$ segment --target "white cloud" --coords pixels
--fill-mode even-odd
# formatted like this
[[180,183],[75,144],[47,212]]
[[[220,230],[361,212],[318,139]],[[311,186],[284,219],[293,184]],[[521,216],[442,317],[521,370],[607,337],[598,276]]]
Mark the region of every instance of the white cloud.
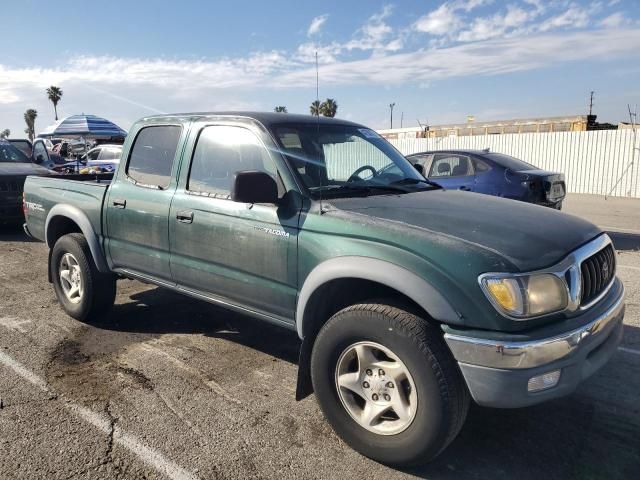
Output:
[[392,13],[392,7],[388,4],[379,12],[369,17],[365,24],[356,30],[351,39],[343,43],[334,41],[329,44],[322,44],[315,42],[309,42],[299,45],[296,52],[295,59],[302,62],[315,62],[315,53],[317,50],[319,63],[332,63],[337,61],[340,55],[356,51],[372,52],[377,55],[389,52],[396,52],[402,49],[404,44],[402,37],[393,35],[394,29],[385,21]]
[[519,7],[509,5],[505,14],[497,13],[489,17],[479,17],[474,20],[469,29],[461,32],[458,36],[458,40],[463,42],[476,41],[499,37],[503,36],[508,32],[523,26],[535,16],[534,12],[525,10]]
[[576,5],[571,5],[571,7],[561,14],[547,19],[537,28],[541,31],[548,31],[553,29],[566,28],[583,28],[588,27],[590,19],[588,10]]
[[[480,75],[495,75],[541,68],[573,61],[607,59],[623,56],[636,56],[640,45],[640,29],[617,29],[569,33],[541,34],[524,37],[512,37],[458,45],[453,47],[423,50],[407,53],[402,53],[348,62],[338,62],[323,66],[319,74],[325,84],[342,85],[374,84],[379,85],[402,84],[408,82],[420,82],[455,77],[470,77]],[[286,85],[312,85],[315,80],[315,69],[301,69],[278,75],[274,87],[280,82]]]
[[307,34],[308,36],[312,36],[318,34],[327,20],[329,16],[328,14],[324,14],[313,18],[308,29]]
[[415,22],[414,27],[416,31],[427,33],[434,35],[441,35],[452,34],[458,31],[458,30],[462,24],[461,18],[456,14],[454,9],[449,6],[449,4],[445,3],[439,7],[426,15],[421,17]]
[[493,0],[458,0],[451,2],[446,2],[442,4],[436,9],[421,17],[414,23],[413,28],[420,32],[427,33],[438,36],[444,35],[453,36],[463,25],[463,20],[457,12],[460,11],[469,12],[479,7],[493,3]]
[[619,27],[625,24],[626,20],[624,16],[620,11],[610,15],[603,19],[598,25],[607,28],[614,28]]

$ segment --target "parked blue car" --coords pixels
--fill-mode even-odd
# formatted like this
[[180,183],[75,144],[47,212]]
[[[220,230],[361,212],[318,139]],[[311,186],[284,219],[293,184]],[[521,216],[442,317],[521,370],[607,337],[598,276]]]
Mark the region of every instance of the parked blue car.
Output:
[[566,193],[564,174],[546,171],[511,156],[484,150],[447,150],[425,152],[408,155],[407,159],[419,169],[430,180],[447,189],[458,189],[508,198],[550,207],[560,210]]

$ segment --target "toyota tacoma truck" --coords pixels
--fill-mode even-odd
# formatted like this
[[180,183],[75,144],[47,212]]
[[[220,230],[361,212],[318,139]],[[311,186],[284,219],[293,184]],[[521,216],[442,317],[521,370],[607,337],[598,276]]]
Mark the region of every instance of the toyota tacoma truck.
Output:
[[104,314],[114,302],[117,278],[138,279],[231,309],[297,331],[301,342],[296,396],[300,399],[313,392],[327,420],[348,445],[379,462],[396,465],[424,463],[440,454],[461,430],[471,400],[482,406],[505,408],[523,407],[569,394],[611,358],[623,334],[624,287],[616,275],[616,253],[609,237],[590,222],[550,209],[496,197],[443,189],[425,179],[398,151],[375,132],[359,124],[333,119],[273,113],[228,112],[153,116],[136,122],[125,141],[121,163],[110,182],[28,177],[25,187],[26,231],[49,246],[49,277],[61,306],[70,316],[85,322]]

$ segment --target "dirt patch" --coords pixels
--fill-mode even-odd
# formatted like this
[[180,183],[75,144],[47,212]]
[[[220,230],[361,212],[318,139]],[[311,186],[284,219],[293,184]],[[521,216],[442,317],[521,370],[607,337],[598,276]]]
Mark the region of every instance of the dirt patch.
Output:
[[61,340],[52,351],[46,370],[46,379],[56,392],[83,404],[89,405],[98,404],[102,405],[119,396],[124,388],[129,387],[153,390],[153,383],[144,374],[119,361],[118,357],[127,346],[152,339],[154,335],[110,331],[87,325],[80,328],[74,337]]

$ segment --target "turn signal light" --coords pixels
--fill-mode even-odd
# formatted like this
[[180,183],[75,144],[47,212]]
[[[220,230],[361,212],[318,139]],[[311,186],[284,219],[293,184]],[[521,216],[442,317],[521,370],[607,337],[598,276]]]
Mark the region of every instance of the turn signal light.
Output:
[[535,392],[545,390],[553,387],[557,385],[560,378],[561,370],[555,370],[541,375],[535,376],[529,379],[528,384],[528,392]]

